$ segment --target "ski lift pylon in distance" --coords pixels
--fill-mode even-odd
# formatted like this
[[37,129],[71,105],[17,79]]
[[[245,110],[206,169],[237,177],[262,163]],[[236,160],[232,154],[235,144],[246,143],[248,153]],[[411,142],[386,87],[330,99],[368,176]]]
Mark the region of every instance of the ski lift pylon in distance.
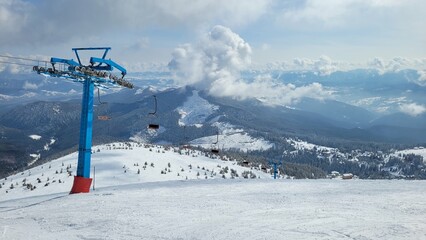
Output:
[[182,144],[181,145],[183,149],[189,149],[191,148],[191,144],[190,146],[186,132],[186,125],[184,125],[183,128],[183,132],[184,140]]

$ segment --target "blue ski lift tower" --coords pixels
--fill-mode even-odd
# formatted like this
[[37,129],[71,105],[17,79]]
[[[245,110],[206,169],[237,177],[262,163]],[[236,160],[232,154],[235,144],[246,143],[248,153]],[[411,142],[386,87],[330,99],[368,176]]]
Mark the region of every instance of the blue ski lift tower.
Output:
[[270,159],[269,164],[273,166],[273,172],[274,170],[273,175],[274,179],[277,179],[278,168],[282,165],[282,160],[271,160]]
[[[106,89],[119,86],[133,89],[133,85],[123,78],[127,73],[126,69],[121,66],[110,59],[106,59],[106,55],[112,49],[109,47],[97,47],[93,48],[72,48],[77,58],[77,62],[72,59],[65,59],[52,57],[50,61],[50,67],[48,64],[35,66],[33,68],[34,71],[45,76],[68,79],[75,82],[79,82],[83,84],[82,106],[81,112],[80,133],[78,155],[77,173],[74,179],[73,186],[70,193],[85,193],[89,192],[92,181],[90,177],[90,173],[92,137],[93,113],[93,105],[94,87]],[[89,64],[85,65],[81,61],[79,54],[82,51],[103,51],[102,57],[90,57]],[[121,75],[120,77],[114,74],[113,69],[117,69]]]

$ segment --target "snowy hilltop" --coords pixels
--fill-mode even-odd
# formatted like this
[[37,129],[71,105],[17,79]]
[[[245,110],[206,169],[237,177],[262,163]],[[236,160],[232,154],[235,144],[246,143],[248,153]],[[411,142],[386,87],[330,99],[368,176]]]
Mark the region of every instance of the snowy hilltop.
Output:
[[[260,166],[249,167],[240,165],[225,156],[220,156],[196,150],[165,146],[145,144],[132,142],[116,142],[92,147],[92,171],[91,175],[94,180],[94,187],[98,188],[139,183],[198,179],[203,180],[221,178],[271,178],[270,174],[259,170]],[[32,168],[0,180],[0,199],[8,199],[39,195],[69,191],[72,187],[73,177],[76,172],[78,153],[76,152],[49,162]]]

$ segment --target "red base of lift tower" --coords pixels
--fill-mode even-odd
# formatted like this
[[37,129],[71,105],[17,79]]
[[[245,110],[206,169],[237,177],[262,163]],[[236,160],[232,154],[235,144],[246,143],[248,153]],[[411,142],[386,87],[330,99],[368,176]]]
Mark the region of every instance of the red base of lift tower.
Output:
[[92,182],[92,178],[87,178],[76,176],[74,176],[74,181],[73,186],[71,190],[70,194],[81,193],[87,193],[90,191],[90,187]]

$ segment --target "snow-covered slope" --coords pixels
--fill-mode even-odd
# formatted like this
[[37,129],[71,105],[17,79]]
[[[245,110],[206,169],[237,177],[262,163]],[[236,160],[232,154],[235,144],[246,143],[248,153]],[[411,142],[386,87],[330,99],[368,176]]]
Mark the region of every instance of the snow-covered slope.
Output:
[[[243,178],[243,172],[252,172],[251,176],[258,178],[271,178],[270,174],[258,170],[240,166],[235,161],[221,160],[216,155],[208,156],[203,152],[192,150],[182,149],[128,142],[129,143],[114,143],[92,147],[92,162],[94,181],[95,187],[103,187],[123,185],[135,183],[198,179],[233,178]],[[11,176],[1,180],[0,199],[8,199],[70,191],[76,170],[78,152],[71,154],[50,162]]]
[[70,195],[63,193],[5,201],[0,199],[0,239],[27,240],[48,240],[65,239],[69,240],[96,239],[150,240],[155,239],[171,240],[184,239],[215,239],[219,240],[238,239],[316,239],[320,240],[345,239],[426,239],[426,206],[424,202],[426,195],[426,181],[417,181],[305,180],[242,180],[218,179],[206,181],[171,181],[158,183],[144,183],[99,189],[87,194]]
[[423,157],[423,161],[425,161],[426,159],[426,148],[422,147],[415,147],[417,148],[408,149],[397,151],[392,155],[395,156],[411,154],[418,155]]
[[216,122],[211,125],[217,127],[220,135],[215,135],[199,138],[192,141],[189,144],[197,146],[207,149],[209,149],[213,147],[225,150],[230,149],[238,149],[242,151],[265,150],[272,148],[273,144],[261,138],[253,138],[241,128],[237,128],[231,124],[227,123],[220,122]]
[[190,125],[201,127],[204,123],[207,117],[214,113],[219,107],[215,105],[211,104],[206,100],[200,97],[197,91],[193,89],[192,96],[188,97],[181,107],[177,108],[176,111],[182,116],[179,120],[179,125],[182,126],[192,126]]
[[89,193],[69,195],[77,158],[75,153],[15,175],[0,180],[0,239],[24,240],[29,239],[42,240],[67,239],[71,240],[94,239],[254,239],[424,239],[426,235],[426,206],[424,202],[426,195],[426,182],[421,181],[303,180],[272,180],[269,174],[255,170],[251,170],[257,176],[252,179],[241,179],[242,173],[251,169],[238,166],[236,162],[206,157],[203,152],[132,143],[114,143],[93,147],[92,164],[95,168],[94,181],[96,188]]

